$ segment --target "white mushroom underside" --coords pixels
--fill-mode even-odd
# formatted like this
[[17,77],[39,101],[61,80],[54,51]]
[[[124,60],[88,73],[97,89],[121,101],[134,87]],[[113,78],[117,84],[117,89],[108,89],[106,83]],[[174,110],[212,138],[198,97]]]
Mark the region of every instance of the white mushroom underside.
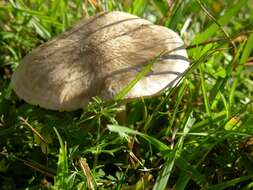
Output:
[[162,90],[168,87],[172,87],[177,84],[178,80],[179,80],[181,75],[182,75],[182,72],[178,73],[179,71],[186,70],[188,67],[188,63],[186,60],[184,65],[182,62],[180,65],[180,69],[179,66],[178,67],[177,62],[170,64],[173,65],[174,65],[173,71],[178,74],[169,73],[171,74],[163,74],[163,77],[159,76],[153,76],[145,77],[138,82],[137,83],[130,91],[127,95],[128,98],[133,98],[138,97],[149,96],[154,95],[158,93]]
[[183,47],[183,42],[177,34],[169,29],[161,26],[154,25],[148,21],[127,13],[119,12],[106,12],[81,21],[69,30],[57,37],[37,48],[25,57],[22,62],[15,71],[12,78],[11,84],[18,96],[29,103],[50,109],[67,110],[71,110],[85,107],[89,101],[94,96],[99,96],[106,100],[113,98],[116,94],[132,81],[139,72],[156,56],[163,52],[168,52],[156,62],[155,62],[149,74],[141,79],[129,92],[125,98],[130,99],[146,96],[151,96],[158,93],[166,87],[173,86],[188,67],[189,65],[186,51]]

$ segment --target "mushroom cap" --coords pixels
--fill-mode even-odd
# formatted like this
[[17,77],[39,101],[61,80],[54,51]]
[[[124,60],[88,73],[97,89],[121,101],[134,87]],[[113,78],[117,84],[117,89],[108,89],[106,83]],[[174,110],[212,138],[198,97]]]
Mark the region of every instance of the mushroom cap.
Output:
[[121,90],[134,79],[137,74],[156,56],[165,51],[167,53],[158,59],[152,67],[150,72],[140,80],[136,84],[128,93],[124,99],[130,99],[155,95],[165,88],[174,85],[189,65],[186,51],[182,40],[176,33],[165,27],[153,24],[146,20],[127,13],[114,11],[115,12],[104,12],[88,18],[84,18],[70,29],[58,36],[38,47],[25,56],[21,63],[16,69],[12,77],[11,84],[14,90],[19,97],[29,103],[49,109],[60,110],[72,110],[85,107],[93,96],[98,96],[105,100],[111,99]]

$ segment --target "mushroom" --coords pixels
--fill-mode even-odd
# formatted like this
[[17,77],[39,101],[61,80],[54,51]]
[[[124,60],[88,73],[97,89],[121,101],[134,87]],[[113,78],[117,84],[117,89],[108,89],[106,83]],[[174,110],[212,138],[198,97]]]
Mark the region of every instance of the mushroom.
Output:
[[183,42],[177,34],[168,28],[154,24],[149,21],[127,13],[115,11],[113,12],[103,12],[89,18],[85,18],[79,22],[70,29],[51,40],[43,44],[26,55],[19,66],[15,70],[12,77],[11,84],[18,97],[33,105],[38,105],[44,108],[56,110],[71,110],[83,108],[88,104],[92,97],[98,96],[105,100],[110,100],[120,91],[135,78],[136,75],[156,56],[162,52],[167,51],[154,64],[149,73],[139,80],[133,88],[126,94],[125,99],[131,99],[156,95],[165,88],[175,85],[182,74],[189,66],[187,55]]

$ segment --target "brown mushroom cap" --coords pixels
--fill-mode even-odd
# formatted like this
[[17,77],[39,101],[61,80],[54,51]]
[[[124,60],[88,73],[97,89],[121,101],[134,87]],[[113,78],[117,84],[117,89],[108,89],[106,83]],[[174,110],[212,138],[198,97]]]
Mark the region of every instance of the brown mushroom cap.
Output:
[[183,46],[183,42],[177,34],[166,27],[155,25],[148,21],[127,13],[121,12],[104,12],[92,17],[83,19],[69,30],[63,33],[50,41],[43,44],[35,49],[24,58],[13,74],[11,84],[17,95],[28,103],[55,110],[72,110],[85,107],[89,101],[94,96],[99,96],[105,100],[111,99],[121,90],[135,78],[136,74],[142,70],[149,61],[162,52],[167,51],[166,55],[162,56],[152,67],[151,72],[140,80],[129,92],[125,98],[128,99],[149,96],[156,94],[166,87],[173,85],[187,68],[189,64],[186,51]]

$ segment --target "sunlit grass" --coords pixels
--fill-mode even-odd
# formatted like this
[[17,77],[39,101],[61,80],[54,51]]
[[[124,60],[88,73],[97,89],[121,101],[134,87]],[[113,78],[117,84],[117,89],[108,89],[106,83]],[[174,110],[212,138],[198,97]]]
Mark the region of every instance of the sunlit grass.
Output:
[[[35,189],[44,188],[55,189],[163,189],[170,187],[176,189],[253,189],[253,168],[252,145],[253,123],[253,76],[252,71],[253,29],[253,4],[246,0],[203,1],[187,0],[164,1],[156,0],[145,1],[141,0],[125,1],[105,0],[75,1],[10,0],[0,2],[0,146],[0,189],[16,189],[20,188]],[[121,103],[113,102],[104,102],[95,97],[87,108],[71,112],[60,112],[47,110],[27,104],[17,98],[9,85],[12,72],[27,53],[40,44],[63,32],[81,18],[93,15],[104,10],[115,10],[126,11],[173,29],[183,37],[191,62],[191,66],[177,87],[165,90],[160,96],[128,102],[126,106],[126,118],[119,123],[118,115]],[[135,80],[116,97],[119,101],[130,88],[134,85]],[[137,78],[145,74],[145,69]]]

